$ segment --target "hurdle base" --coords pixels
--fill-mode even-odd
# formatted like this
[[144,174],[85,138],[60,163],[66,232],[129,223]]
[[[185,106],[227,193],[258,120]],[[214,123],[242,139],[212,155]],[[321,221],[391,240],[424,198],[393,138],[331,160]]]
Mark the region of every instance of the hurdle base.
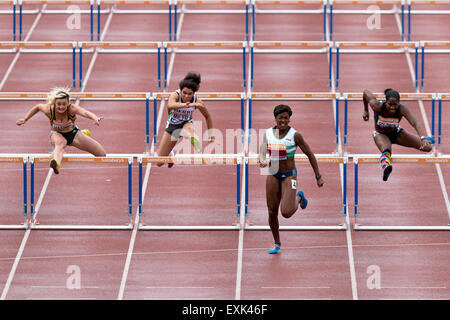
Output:
[[196,231],[219,231],[236,230],[240,230],[240,229],[239,225],[221,226],[153,226],[139,225],[138,231],[142,231]]
[[[347,225],[345,224],[340,224],[342,225],[330,226],[281,226],[280,225],[279,230],[293,231],[330,231],[343,230],[347,230]],[[271,230],[269,226],[262,226],[246,225],[244,229],[247,230],[262,231]]]
[[23,224],[18,224],[20,225],[0,225],[0,230],[25,230],[27,229],[27,225]]
[[450,224],[446,226],[363,226],[355,223],[353,226],[353,230],[358,231],[450,231]]
[[31,224],[30,229],[35,230],[128,230],[128,231],[133,229],[133,228],[130,224],[122,226],[116,225],[42,225],[38,224],[40,225],[32,225]]

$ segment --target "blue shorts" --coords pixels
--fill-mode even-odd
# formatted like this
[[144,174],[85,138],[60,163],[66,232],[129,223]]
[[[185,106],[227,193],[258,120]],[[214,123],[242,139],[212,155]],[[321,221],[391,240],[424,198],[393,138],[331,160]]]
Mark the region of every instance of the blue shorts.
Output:
[[275,172],[271,172],[273,171],[269,168],[269,173],[270,173],[280,182],[281,182],[286,178],[292,176],[297,176],[297,170],[295,169],[289,171],[283,172],[278,172],[280,171]]

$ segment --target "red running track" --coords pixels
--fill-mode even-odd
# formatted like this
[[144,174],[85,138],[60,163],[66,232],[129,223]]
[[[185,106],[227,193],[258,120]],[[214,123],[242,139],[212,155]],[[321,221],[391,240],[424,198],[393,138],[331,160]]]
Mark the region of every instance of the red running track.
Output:
[[[0,254],[0,290],[4,299],[265,299],[450,299],[449,232],[282,231],[283,249],[277,256],[266,254],[272,240],[270,231],[83,231],[0,231],[3,250]],[[144,166],[144,175],[148,180],[144,200],[144,220],[147,225],[232,225],[236,219],[235,168],[231,166],[176,166],[172,169]],[[123,165],[104,165],[64,164],[60,176],[49,175],[45,165],[36,167],[36,201],[40,197],[38,217],[45,224],[123,224],[127,222],[126,191],[127,168]],[[360,167],[360,223],[387,225],[447,225],[449,216],[444,194],[448,192],[450,169],[444,165],[396,166],[388,184],[381,182],[379,166],[365,165]],[[329,91],[326,55],[303,54],[298,60],[293,54],[262,54],[255,57],[255,92],[294,91]],[[155,58],[151,55],[85,54],[84,75],[88,74],[84,91],[157,91]],[[145,153],[145,128],[144,107],[141,102],[89,102],[81,105],[106,118],[98,129],[84,119],[77,120],[80,126],[89,128],[109,153]],[[1,54],[0,62],[1,91],[48,91],[52,86],[71,83],[71,58],[63,54]],[[342,56],[340,92],[360,92],[366,88],[379,92],[389,86],[403,92],[415,92],[406,55],[346,55]],[[193,70],[202,74],[201,92],[242,92],[241,55],[209,54],[177,54],[171,57],[169,91],[173,91],[186,72]],[[311,200],[307,210],[298,212],[291,220],[281,219],[281,225],[337,225],[342,219],[342,176],[338,166],[321,164],[326,185],[318,190],[309,165],[299,165],[299,184]],[[0,102],[4,122],[0,128],[0,152],[5,153],[46,153],[50,151],[47,121],[41,114],[19,129],[14,122],[32,106],[30,101]],[[333,102],[294,102],[292,125],[303,134],[315,153],[335,152]],[[244,40],[243,15],[186,14],[180,16],[179,40]],[[154,14],[149,20],[142,16],[107,14],[102,16],[102,39],[166,41],[167,16]],[[298,23],[291,15],[257,17],[256,40],[322,40],[321,24],[313,15],[304,15]],[[28,40],[88,40],[88,22],[84,16],[81,30],[60,29],[66,15],[25,15],[24,34]],[[382,18],[382,31],[365,29],[365,16],[336,15],[333,40],[397,40],[400,34],[393,16]],[[0,201],[2,208],[1,224],[21,223],[21,166],[2,164],[1,186]],[[353,153],[378,153],[371,139],[372,125],[362,121],[362,103],[350,102],[348,152]],[[256,166],[250,166],[248,219],[254,225],[267,225],[264,179]],[[240,129],[239,102],[207,101],[215,126],[222,131]],[[414,24],[414,37],[445,39],[448,24],[442,16],[422,16]],[[427,63],[426,92],[448,91],[446,74],[442,70],[443,55]],[[259,130],[273,125],[271,111],[277,101],[256,101],[253,107],[252,128]],[[408,102],[409,107],[423,125],[430,120],[430,105]],[[81,274],[81,289],[71,290],[67,284],[74,266]],[[353,170],[349,165],[349,221],[353,220]],[[370,288],[368,281],[374,266],[381,273],[381,288]],[[445,135],[450,127],[450,115],[443,113],[443,153],[450,149]],[[162,135],[166,115],[164,109],[159,115],[158,138]],[[410,150],[395,146],[394,153],[415,153]],[[257,150],[258,138],[253,136],[251,150]],[[288,21],[293,28],[282,28],[280,21]],[[225,152],[239,152],[237,143]],[[137,187],[133,191],[133,204],[137,203]],[[137,181],[137,168],[133,166],[133,181]],[[439,184],[438,171],[442,171],[443,185]],[[1,38],[9,41],[8,34],[0,33]]]

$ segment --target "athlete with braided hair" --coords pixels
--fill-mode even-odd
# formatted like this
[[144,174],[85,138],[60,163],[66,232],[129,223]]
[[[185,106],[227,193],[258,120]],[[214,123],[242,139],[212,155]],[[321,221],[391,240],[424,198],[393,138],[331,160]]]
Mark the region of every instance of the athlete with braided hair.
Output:
[[36,105],[31,108],[24,118],[18,119],[15,123],[20,126],[24,124],[32,117],[39,112],[43,112],[49,119],[51,128],[50,134],[50,138],[53,149],[50,165],[55,174],[59,174],[60,169],[60,165],[65,147],[69,145],[90,153],[98,157],[106,155],[105,150],[99,142],[90,137],[90,131],[86,129],[80,130],[75,124],[76,114],[92,120],[97,126],[103,118],[98,116],[76,104],[70,102],[70,92],[68,88],[55,88],[48,94],[48,102]]
[[[373,133],[373,138],[376,145],[381,152],[380,161],[383,171],[383,181],[387,181],[389,176],[392,171],[391,157],[392,153],[392,144],[396,144],[407,147],[416,149],[425,152],[430,152],[434,143],[434,138],[426,136],[425,132],[420,124],[407,107],[400,103],[400,94],[396,91],[389,88],[384,91],[385,97],[385,101],[381,102],[377,100],[373,93],[368,90],[363,91],[363,101],[364,107],[363,118],[364,122],[369,120],[369,115],[368,106],[370,106],[374,112],[375,130]],[[404,116],[417,132],[418,136],[412,134],[400,127],[399,123]]]

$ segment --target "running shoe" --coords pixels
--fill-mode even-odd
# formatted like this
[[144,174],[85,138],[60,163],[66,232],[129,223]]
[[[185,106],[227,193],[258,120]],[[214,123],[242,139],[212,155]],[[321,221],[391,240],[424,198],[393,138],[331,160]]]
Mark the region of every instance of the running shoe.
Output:
[[56,159],[52,159],[50,163],[50,167],[53,169],[55,174],[59,174],[60,168],[60,166],[57,160]]
[[389,165],[385,167],[383,171],[383,181],[387,181],[392,171],[392,165]]
[[278,243],[274,243],[272,247],[269,249],[268,253],[271,254],[277,254],[281,248],[281,244]]
[[301,190],[297,192],[297,196],[299,196],[300,200],[299,198],[299,203],[301,208],[304,209],[307,207],[308,201],[304,195],[303,191]]
[[85,135],[90,136],[91,134],[90,130],[86,129],[82,129],[84,130],[81,130]]
[[195,136],[191,136],[190,141],[191,139],[191,144],[193,145],[195,150],[196,150],[198,154],[199,153],[201,152],[201,144],[199,140],[198,139],[197,140]]
[[[176,149],[173,149],[170,153],[170,157],[175,157],[176,153]],[[174,162],[168,162],[168,168],[172,168],[174,164]]]

